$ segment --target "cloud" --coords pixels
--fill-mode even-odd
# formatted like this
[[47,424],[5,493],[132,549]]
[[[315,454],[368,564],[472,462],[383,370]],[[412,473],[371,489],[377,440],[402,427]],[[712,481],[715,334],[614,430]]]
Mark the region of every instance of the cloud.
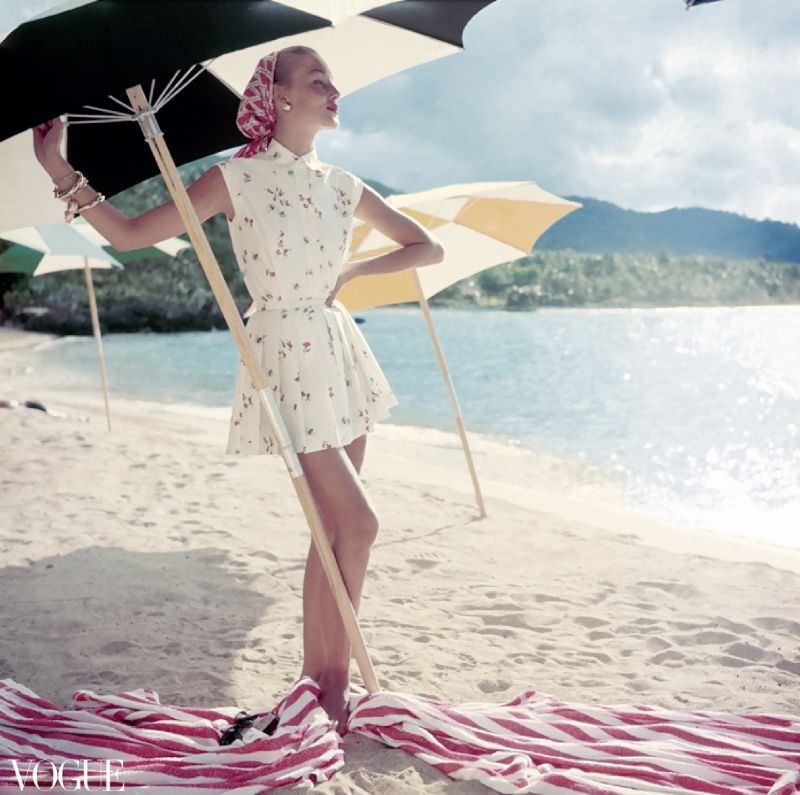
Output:
[[343,99],[342,129],[320,142],[320,154],[360,174],[410,192],[452,182],[503,179],[531,179],[557,194],[586,194],[647,211],[694,204],[756,216],[800,223],[800,161],[798,157],[799,105],[791,100],[796,90],[800,44],[800,11],[795,0],[727,0],[685,11],[682,0],[636,0],[630,3],[565,0],[550,3],[527,0],[498,0],[475,16],[465,32],[465,52],[421,66]]

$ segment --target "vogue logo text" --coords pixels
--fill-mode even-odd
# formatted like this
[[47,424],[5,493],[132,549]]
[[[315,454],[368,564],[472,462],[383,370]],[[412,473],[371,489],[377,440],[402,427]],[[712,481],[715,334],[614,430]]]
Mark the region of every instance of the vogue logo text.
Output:
[[[123,760],[65,760],[55,764],[51,760],[21,763],[17,760],[11,760],[16,781],[20,791],[27,790],[56,791],[119,792],[124,790],[124,783],[117,780],[123,765]],[[117,764],[120,769],[112,769]],[[56,790],[59,785],[62,790]]]

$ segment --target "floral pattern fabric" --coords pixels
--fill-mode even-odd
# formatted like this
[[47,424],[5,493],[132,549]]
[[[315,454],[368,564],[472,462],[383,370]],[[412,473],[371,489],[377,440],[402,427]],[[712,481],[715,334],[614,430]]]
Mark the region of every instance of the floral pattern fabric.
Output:
[[[300,157],[273,138],[265,150],[248,158],[234,158],[218,163],[231,197],[235,217],[227,220],[236,260],[254,304],[245,325],[296,452],[301,453],[342,446],[374,428],[374,423],[388,416],[390,408],[399,403],[368,344],[346,307],[338,300],[325,304],[347,257],[351,238],[353,214],[361,195],[364,182],[348,171],[319,161],[314,148]],[[278,445],[244,363],[239,359],[226,454],[279,454]]]

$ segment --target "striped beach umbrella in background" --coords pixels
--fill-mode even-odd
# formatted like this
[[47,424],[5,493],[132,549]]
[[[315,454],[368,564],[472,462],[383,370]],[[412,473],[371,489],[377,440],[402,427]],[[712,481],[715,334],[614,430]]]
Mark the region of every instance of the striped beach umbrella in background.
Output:
[[169,257],[176,257],[181,252],[191,249],[191,243],[179,237],[172,237],[144,248],[125,251],[120,251],[111,246],[107,239],[92,226],[83,217],[78,217],[71,223],[71,227],[92,243],[101,247],[110,254],[118,261],[123,263],[134,262],[146,259]]
[[171,238],[148,248],[123,252],[116,251],[101,234],[83,219],[79,218],[71,224],[49,224],[8,231],[0,234],[0,238],[13,244],[0,255],[0,272],[27,274],[31,276],[40,276],[56,272],[77,269],[84,269],[93,332],[97,346],[101,383],[104,399],[108,431],[112,431],[107,380],[98,311],[92,276],[92,269],[124,268],[121,260],[134,261],[150,257],[176,256],[179,252],[191,248],[189,243],[178,238]]
[[60,271],[82,268],[85,274],[93,332],[97,347],[101,382],[108,430],[111,431],[111,422],[107,380],[98,313],[91,272],[93,268],[124,268],[109,252],[88,240],[66,223],[61,223],[4,232],[0,237],[13,244],[0,255],[0,271],[7,272],[25,273],[36,277]]
[[[418,302],[422,310],[442,374],[471,477],[477,506],[482,517],[487,515],[459,404],[428,304],[428,299],[455,283],[485,269],[529,254],[537,239],[549,228],[581,205],[549,193],[531,181],[505,181],[447,185],[412,194],[396,194],[385,197],[388,203],[435,233],[445,249],[445,259],[435,266],[360,277],[347,282],[336,296],[351,311],[406,302]],[[398,243],[359,219],[354,220],[350,257],[353,262],[382,255],[401,248]]]

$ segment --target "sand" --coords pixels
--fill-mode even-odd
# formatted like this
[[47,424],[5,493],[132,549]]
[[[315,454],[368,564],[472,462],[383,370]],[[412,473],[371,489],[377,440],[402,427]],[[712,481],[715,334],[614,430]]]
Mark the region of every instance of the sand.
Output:
[[[370,435],[362,477],[381,518],[360,608],[360,623],[382,687],[458,701],[505,701],[523,689],[536,689],[568,700],[746,711],[800,712],[800,551],[668,526],[626,506],[620,487],[599,472],[469,434],[489,516],[480,520],[457,434],[383,423]],[[26,350],[47,336],[0,328],[0,399],[39,400],[62,417],[27,408],[1,409],[0,617],[0,678],[10,677],[64,707],[77,688],[106,693],[151,686],[165,703],[250,708],[277,700],[300,672],[302,640],[301,593],[310,535],[279,456],[225,457],[228,410],[133,401],[111,394],[112,432],[107,431],[102,396],[48,388],[46,373],[26,368]],[[347,734],[344,770],[315,790],[324,793],[489,793],[483,785],[452,781],[419,760],[357,735]]]

